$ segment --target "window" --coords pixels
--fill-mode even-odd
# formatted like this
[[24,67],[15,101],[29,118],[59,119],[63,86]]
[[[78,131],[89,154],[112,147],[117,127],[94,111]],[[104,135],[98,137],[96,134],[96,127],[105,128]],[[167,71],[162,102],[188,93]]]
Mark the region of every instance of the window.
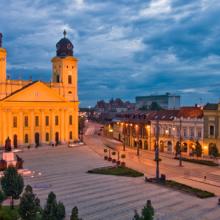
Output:
[[49,133],[47,132],[45,136],[46,143],[47,142],[49,142]]
[[210,125],[209,130],[209,134],[210,136],[214,136],[214,126],[212,125]]
[[55,116],[55,125],[59,125],[59,120],[58,116]]
[[190,128],[190,137],[194,137],[194,128]]
[[69,118],[69,125],[72,125],[73,120],[72,119],[72,115],[70,115]]
[[28,134],[25,134],[25,143],[28,143],[29,141]]
[[49,126],[49,116],[46,116],[45,119],[45,125],[48,126]]
[[69,134],[69,139],[72,140],[72,131],[70,131]]
[[200,138],[202,137],[202,132],[200,128],[197,133],[197,137]]
[[72,76],[70,75],[68,75],[68,84],[72,84]]
[[13,128],[17,128],[17,117],[15,115],[13,118]]
[[72,94],[72,91],[69,91],[68,94]]
[[184,137],[187,137],[187,129],[185,128],[183,128],[183,133]]
[[60,78],[59,75],[56,75],[56,82],[59,83],[60,82]]
[[28,116],[25,116],[24,119],[24,123],[25,127],[28,127]]
[[35,126],[38,127],[39,125],[39,116],[35,116]]

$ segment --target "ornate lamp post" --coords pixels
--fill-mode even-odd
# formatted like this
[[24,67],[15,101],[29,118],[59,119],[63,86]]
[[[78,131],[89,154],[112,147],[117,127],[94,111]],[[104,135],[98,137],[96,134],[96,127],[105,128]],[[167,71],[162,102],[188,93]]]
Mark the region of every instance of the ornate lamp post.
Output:
[[179,146],[180,144],[179,149],[179,165],[181,168],[182,164],[182,142],[181,144],[182,140],[182,131],[181,133],[182,127],[182,121],[180,116],[180,122],[179,120],[180,124],[180,129],[179,142]]
[[156,128],[156,145],[155,152],[156,168],[156,180],[159,181],[159,174],[160,176],[159,167],[159,131],[160,133],[159,128],[159,119],[157,119]]

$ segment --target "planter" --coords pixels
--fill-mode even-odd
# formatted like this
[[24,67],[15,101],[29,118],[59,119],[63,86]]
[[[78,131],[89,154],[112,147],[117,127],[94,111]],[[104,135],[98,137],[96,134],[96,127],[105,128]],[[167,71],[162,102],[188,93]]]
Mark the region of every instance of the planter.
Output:
[[104,156],[104,160],[108,160],[108,157],[106,156]]
[[116,159],[112,159],[112,163],[116,163]]
[[110,157],[108,157],[108,161],[111,161],[113,159]]
[[126,163],[125,165],[125,162],[121,162],[121,166],[124,167],[125,167]]

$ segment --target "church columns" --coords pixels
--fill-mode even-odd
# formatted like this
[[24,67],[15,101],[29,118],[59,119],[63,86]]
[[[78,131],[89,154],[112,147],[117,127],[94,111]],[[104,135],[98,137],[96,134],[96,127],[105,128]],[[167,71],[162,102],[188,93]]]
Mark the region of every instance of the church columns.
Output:
[[18,140],[19,140],[18,144],[21,145],[24,143],[24,131],[23,118],[23,114],[22,110],[20,110],[19,114],[18,123],[18,127],[19,129],[18,134],[19,132],[18,136]]
[[40,119],[40,132],[41,136],[40,134],[41,138],[41,143],[45,143],[45,131],[44,133],[45,129],[45,115],[43,110],[39,111],[41,112]]
[[2,143],[1,143],[3,147],[5,145],[5,141],[7,137],[6,138],[7,134],[6,135],[7,131],[7,125],[6,112],[4,111],[2,111],[2,125],[1,130],[2,128],[1,132],[2,130],[1,134],[2,132],[2,139],[1,137]]
[[31,111],[31,112],[28,116],[29,119],[30,117],[30,121],[28,121],[28,126],[30,129],[30,144],[35,144],[35,138],[34,125],[34,121],[35,123],[34,118],[34,110],[33,109],[29,111]]
[[12,132],[12,115],[11,111],[7,110],[7,123],[8,127],[7,132],[7,137],[9,137],[12,141],[12,135],[13,137]]
[[69,140],[69,131],[68,126],[69,122],[68,124],[68,117],[69,119],[68,115],[68,111],[66,109],[65,112],[65,141],[68,142]]
[[51,130],[50,135],[51,141],[55,142],[55,137],[54,130],[55,132],[54,125],[54,111],[50,110],[50,124]]

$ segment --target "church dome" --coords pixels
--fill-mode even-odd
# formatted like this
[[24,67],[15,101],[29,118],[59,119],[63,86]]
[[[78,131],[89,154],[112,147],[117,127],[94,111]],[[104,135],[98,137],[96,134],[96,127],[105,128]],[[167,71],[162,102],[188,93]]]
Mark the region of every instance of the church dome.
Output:
[[73,49],[74,47],[71,41],[67,38],[66,39],[66,34],[67,34],[65,30],[64,31],[64,36],[56,45],[56,50],[57,48],[56,52],[58,57],[62,57],[63,58],[67,56],[73,56]]

